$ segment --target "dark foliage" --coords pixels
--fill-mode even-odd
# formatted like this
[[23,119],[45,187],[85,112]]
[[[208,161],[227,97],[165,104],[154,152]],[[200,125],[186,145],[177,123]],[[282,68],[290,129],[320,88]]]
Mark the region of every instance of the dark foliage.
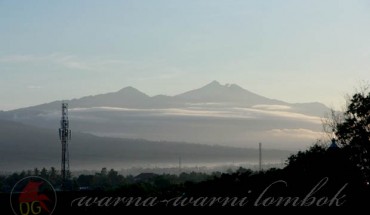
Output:
[[337,130],[336,134],[340,142],[348,153],[351,159],[363,173],[365,181],[369,182],[370,180],[370,115],[370,91],[368,94],[364,93],[357,93],[353,95],[345,113],[344,114],[344,121],[337,125]]

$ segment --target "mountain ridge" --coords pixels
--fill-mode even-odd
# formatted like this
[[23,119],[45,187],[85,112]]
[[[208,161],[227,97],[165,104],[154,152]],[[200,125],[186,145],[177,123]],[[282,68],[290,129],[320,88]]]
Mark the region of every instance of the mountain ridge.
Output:
[[[237,85],[231,84],[222,85],[214,81],[200,88],[174,96],[168,96],[160,95],[151,97],[132,87],[125,87],[116,92],[84,97],[65,101],[69,104],[69,116],[73,130],[103,137],[113,137],[135,139],[144,139],[156,141],[189,142],[207,144],[216,144],[230,146],[253,146],[254,142],[264,141],[269,148],[297,149],[312,143],[322,135],[321,118],[329,109],[321,103],[301,103],[293,104],[260,96]],[[44,128],[56,128],[60,127],[61,101],[55,101],[46,104],[4,112],[0,112],[0,119],[13,121]]]
[[[235,84],[227,84],[223,85],[216,80],[202,87],[172,96],[162,95],[149,96],[143,92],[131,86],[124,87],[115,92],[104,93],[65,100],[71,107],[80,108],[105,106],[112,107],[137,108],[156,108],[177,107],[175,106],[183,107],[187,103],[211,102],[226,103],[230,105],[235,105],[252,106],[257,104],[276,105],[291,105],[295,106],[314,105],[323,109],[328,108],[323,104],[318,102],[296,103],[290,103],[283,101],[262,96],[243,88]],[[37,105],[5,111],[2,113],[20,111],[27,109],[46,110],[55,109],[57,105],[61,103],[61,100],[54,101]]]
[[[73,132],[72,140],[69,145],[71,165],[74,170],[91,169],[99,169],[105,166],[119,169],[128,167],[132,165],[139,166],[146,166],[154,163],[176,165],[178,155],[181,154],[184,163],[195,165],[206,165],[207,163],[220,162],[228,163],[232,161],[244,162],[247,161],[252,162],[257,160],[257,149],[249,148],[242,148],[219,146],[213,146],[201,144],[177,142],[163,142],[134,139],[126,139],[106,137],[101,137],[77,132]],[[60,153],[61,147],[58,138],[57,129],[41,128],[16,122],[0,120],[0,135],[2,138],[0,141],[0,169],[12,171],[55,166],[56,167],[60,165]],[[265,150],[266,157],[277,162],[290,154],[290,151],[280,150]]]
[[276,103],[285,104],[286,102],[281,101],[267,98],[259,95],[243,88],[238,85],[234,84],[228,84],[222,85],[217,81],[212,81],[212,82],[200,88],[183,93],[175,96],[177,98],[181,98],[197,102],[198,101],[207,101],[212,102],[216,101],[230,102],[235,103],[242,102],[245,104],[262,103],[267,104],[272,103]]

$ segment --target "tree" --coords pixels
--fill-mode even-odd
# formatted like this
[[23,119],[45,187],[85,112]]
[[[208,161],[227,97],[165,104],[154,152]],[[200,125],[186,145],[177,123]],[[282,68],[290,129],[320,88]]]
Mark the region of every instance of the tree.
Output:
[[48,172],[45,167],[43,168],[42,169],[40,173],[40,176],[45,179],[49,179],[48,175],[49,177]]
[[40,172],[38,168],[35,168],[33,172],[34,175],[36,176],[40,175]]
[[338,124],[343,123],[343,112],[337,111],[333,110],[335,109],[330,109],[330,112],[325,114],[325,116],[322,120],[323,131],[327,136],[330,141],[333,137],[333,133],[336,129],[338,125]]
[[56,167],[51,167],[51,169],[49,171],[49,180],[53,183],[55,183],[58,177],[58,174],[56,169],[54,168]]
[[104,167],[101,169],[101,173],[100,171],[101,176],[107,176],[107,174],[108,172],[106,167]]
[[2,192],[3,188],[3,182],[5,178],[6,177],[0,176],[0,194]]
[[366,180],[369,181],[370,171],[370,105],[370,92],[365,91],[358,93],[354,94],[350,100],[347,109],[344,113],[344,117],[343,122],[339,123],[336,127],[336,135],[339,141],[348,152],[350,157],[352,161],[354,161],[358,168],[360,168],[364,175]]
[[118,172],[113,169],[112,169],[108,172],[107,176],[108,182],[112,187],[118,186],[121,182],[122,180],[122,176],[119,175]]
[[316,143],[308,149],[304,151],[300,151],[297,153],[289,156],[287,160],[287,166],[285,169],[291,172],[295,172],[299,171],[303,177],[313,176],[317,176],[322,177],[324,172],[326,175],[327,168],[323,166],[327,164],[327,148],[320,144]]
[[93,184],[94,180],[94,176],[92,175],[81,175],[77,178],[77,182],[79,186],[86,187],[91,187]]

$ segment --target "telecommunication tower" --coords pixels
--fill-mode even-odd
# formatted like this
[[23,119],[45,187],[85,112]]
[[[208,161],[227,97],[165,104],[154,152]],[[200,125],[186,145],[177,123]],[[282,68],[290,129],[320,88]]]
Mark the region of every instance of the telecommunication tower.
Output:
[[262,171],[262,144],[260,141],[259,146],[259,171]]
[[61,171],[62,179],[62,189],[66,189],[66,183],[68,179],[69,175],[69,156],[68,143],[70,142],[71,138],[71,130],[69,130],[68,109],[68,103],[63,102],[62,105],[62,115],[60,123],[61,123],[61,126],[59,130],[59,135],[62,147]]

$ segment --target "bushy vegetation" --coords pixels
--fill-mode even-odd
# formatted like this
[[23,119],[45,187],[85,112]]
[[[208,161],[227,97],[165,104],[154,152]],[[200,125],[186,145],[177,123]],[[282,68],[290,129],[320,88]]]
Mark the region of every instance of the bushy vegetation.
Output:
[[[113,190],[134,185],[143,185],[152,187],[154,189],[160,189],[167,188],[173,185],[183,184],[187,182],[198,183],[202,181],[209,180],[220,175],[222,173],[217,172],[210,174],[196,172],[182,173],[178,175],[170,174],[165,174],[143,173],[136,176],[129,175],[127,176],[120,175],[116,170],[112,169],[102,168],[100,172],[88,175],[84,174],[74,177],[69,180],[69,190]],[[28,176],[39,176],[49,181],[55,188],[59,188],[62,182],[62,178],[59,171],[58,171],[53,167],[48,170],[46,168],[24,171],[6,176],[0,176],[0,191],[5,192],[9,192],[14,185],[20,180]]]

